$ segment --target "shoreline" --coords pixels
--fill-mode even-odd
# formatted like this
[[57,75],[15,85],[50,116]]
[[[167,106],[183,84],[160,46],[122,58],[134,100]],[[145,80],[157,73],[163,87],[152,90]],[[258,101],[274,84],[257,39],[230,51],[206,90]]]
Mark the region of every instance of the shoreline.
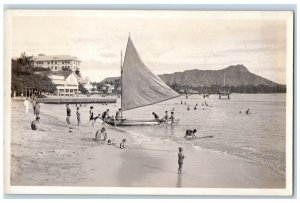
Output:
[[[171,140],[152,137],[135,135],[129,128],[123,129],[107,126],[108,138],[114,139],[117,147],[93,142],[92,139],[97,129],[101,125],[98,121],[94,127],[84,124],[78,130],[75,126],[69,134],[65,118],[65,105],[51,105],[52,108],[41,107],[41,125],[47,128],[51,128],[51,131],[31,131],[30,124],[34,117],[31,109],[26,117],[22,102],[12,101],[12,120],[11,151],[11,185],[28,186],[87,186],[110,187],[182,187],[189,188],[193,187],[210,188],[285,188],[285,180],[269,168],[253,164],[245,159],[203,150],[194,150],[191,145],[184,145],[184,153],[186,157],[183,166],[183,175],[178,177],[177,170],[178,166],[177,162],[178,144]],[[117,146],[123,138],[127,139],[128,149],[121,149]],[[74,126],[75,116],[75,112],[72,112],[72,121]],[[87,116],[87,112],[82,112],[83,116]]]

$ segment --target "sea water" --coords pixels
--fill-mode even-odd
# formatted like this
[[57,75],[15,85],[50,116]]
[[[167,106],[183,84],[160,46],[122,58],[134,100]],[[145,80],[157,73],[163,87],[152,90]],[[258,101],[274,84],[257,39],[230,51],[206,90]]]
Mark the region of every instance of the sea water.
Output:
[[[157,113],[160,117],[164,116],[166,109],[169,113],[174,109],[175,118],[181,120],[175,125],[123,127],[124,132],[130,133],[137,138],[146,142],[150,142],[153,138],[157,140],[171,140],[179,145],[188,144],[192,146],[195,150],[206,150],[214,152],[242,158],[252,163],[269,167],[281,175],[285,175],[285,160],[286,156],[285,152],[286,128],[286,105],[285,94],[231,94],[229,99],[225,98],[219,99],[218,95],[210,95],[210,97],[204,99],[202,95],[181,96],[164,102],[123,112],[123,117],[130,119],[153,119],[152,112]],[[120,106],[120,99],[118,99],[116,104],[108,104],[106,107],[100,104],[94,105],[94,112],[103,111],[109,107],[112,116]],[[196,135],[200,138],[187,141],[183,138],[187,129],[197,129]],[[245,114],[247,109],[250,109],[249,114]],[[197,103],[196,111],[193,109]],[[186,110],[189,104],[190,110]]]

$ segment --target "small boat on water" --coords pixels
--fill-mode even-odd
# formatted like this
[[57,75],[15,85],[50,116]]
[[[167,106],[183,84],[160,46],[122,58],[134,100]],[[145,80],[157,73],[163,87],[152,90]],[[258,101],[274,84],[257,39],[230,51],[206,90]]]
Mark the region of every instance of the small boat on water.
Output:
[[[154,104],[174,98],[179,97],[180,95],[163,82],[160,78],[150,71],[150,69],[144,64],[139,55],[129,35],[124,59],[124,63],[122,65],[122,52],[121,55],[121,110],[123,112],[129,110],[146,106]],[[109,118],[105,120],[106,123],[117,126],[140,126],[159,125],[165,122],[154,120],[131,120],[123,118],[117,120],[115,119]],[[173,123],[179,122],[179,119],[175,119]],[[171,123],[171,120],[167,120],[166,123]]]

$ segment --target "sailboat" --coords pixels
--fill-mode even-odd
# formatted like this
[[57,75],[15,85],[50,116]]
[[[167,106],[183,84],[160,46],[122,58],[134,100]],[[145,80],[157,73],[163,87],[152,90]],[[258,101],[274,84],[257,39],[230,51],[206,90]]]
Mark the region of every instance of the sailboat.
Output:
[[[150,69],[144,64],[139,55],[129,35],[123,64],[122,63],[122,53],[121,56],[121,110],[122,112],[133,109],[155,104],[164,101],[180,96],[180,95],[163,82],[160,78],[150,71]],[[156,120],[130,120],[123,118],[117,120],[115,119],[109,118],[104,120],[106,123],[117,126],[137,126],[154,125],[158,125],[161,123]],[[176,123],[180,120],[175,120]]]

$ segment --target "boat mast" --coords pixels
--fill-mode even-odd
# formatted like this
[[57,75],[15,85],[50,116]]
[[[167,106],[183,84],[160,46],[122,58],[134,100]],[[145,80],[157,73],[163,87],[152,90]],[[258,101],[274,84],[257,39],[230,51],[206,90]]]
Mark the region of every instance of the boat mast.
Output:
[[225,71],[224,74],[224,88],[226,86],[225,77]]

